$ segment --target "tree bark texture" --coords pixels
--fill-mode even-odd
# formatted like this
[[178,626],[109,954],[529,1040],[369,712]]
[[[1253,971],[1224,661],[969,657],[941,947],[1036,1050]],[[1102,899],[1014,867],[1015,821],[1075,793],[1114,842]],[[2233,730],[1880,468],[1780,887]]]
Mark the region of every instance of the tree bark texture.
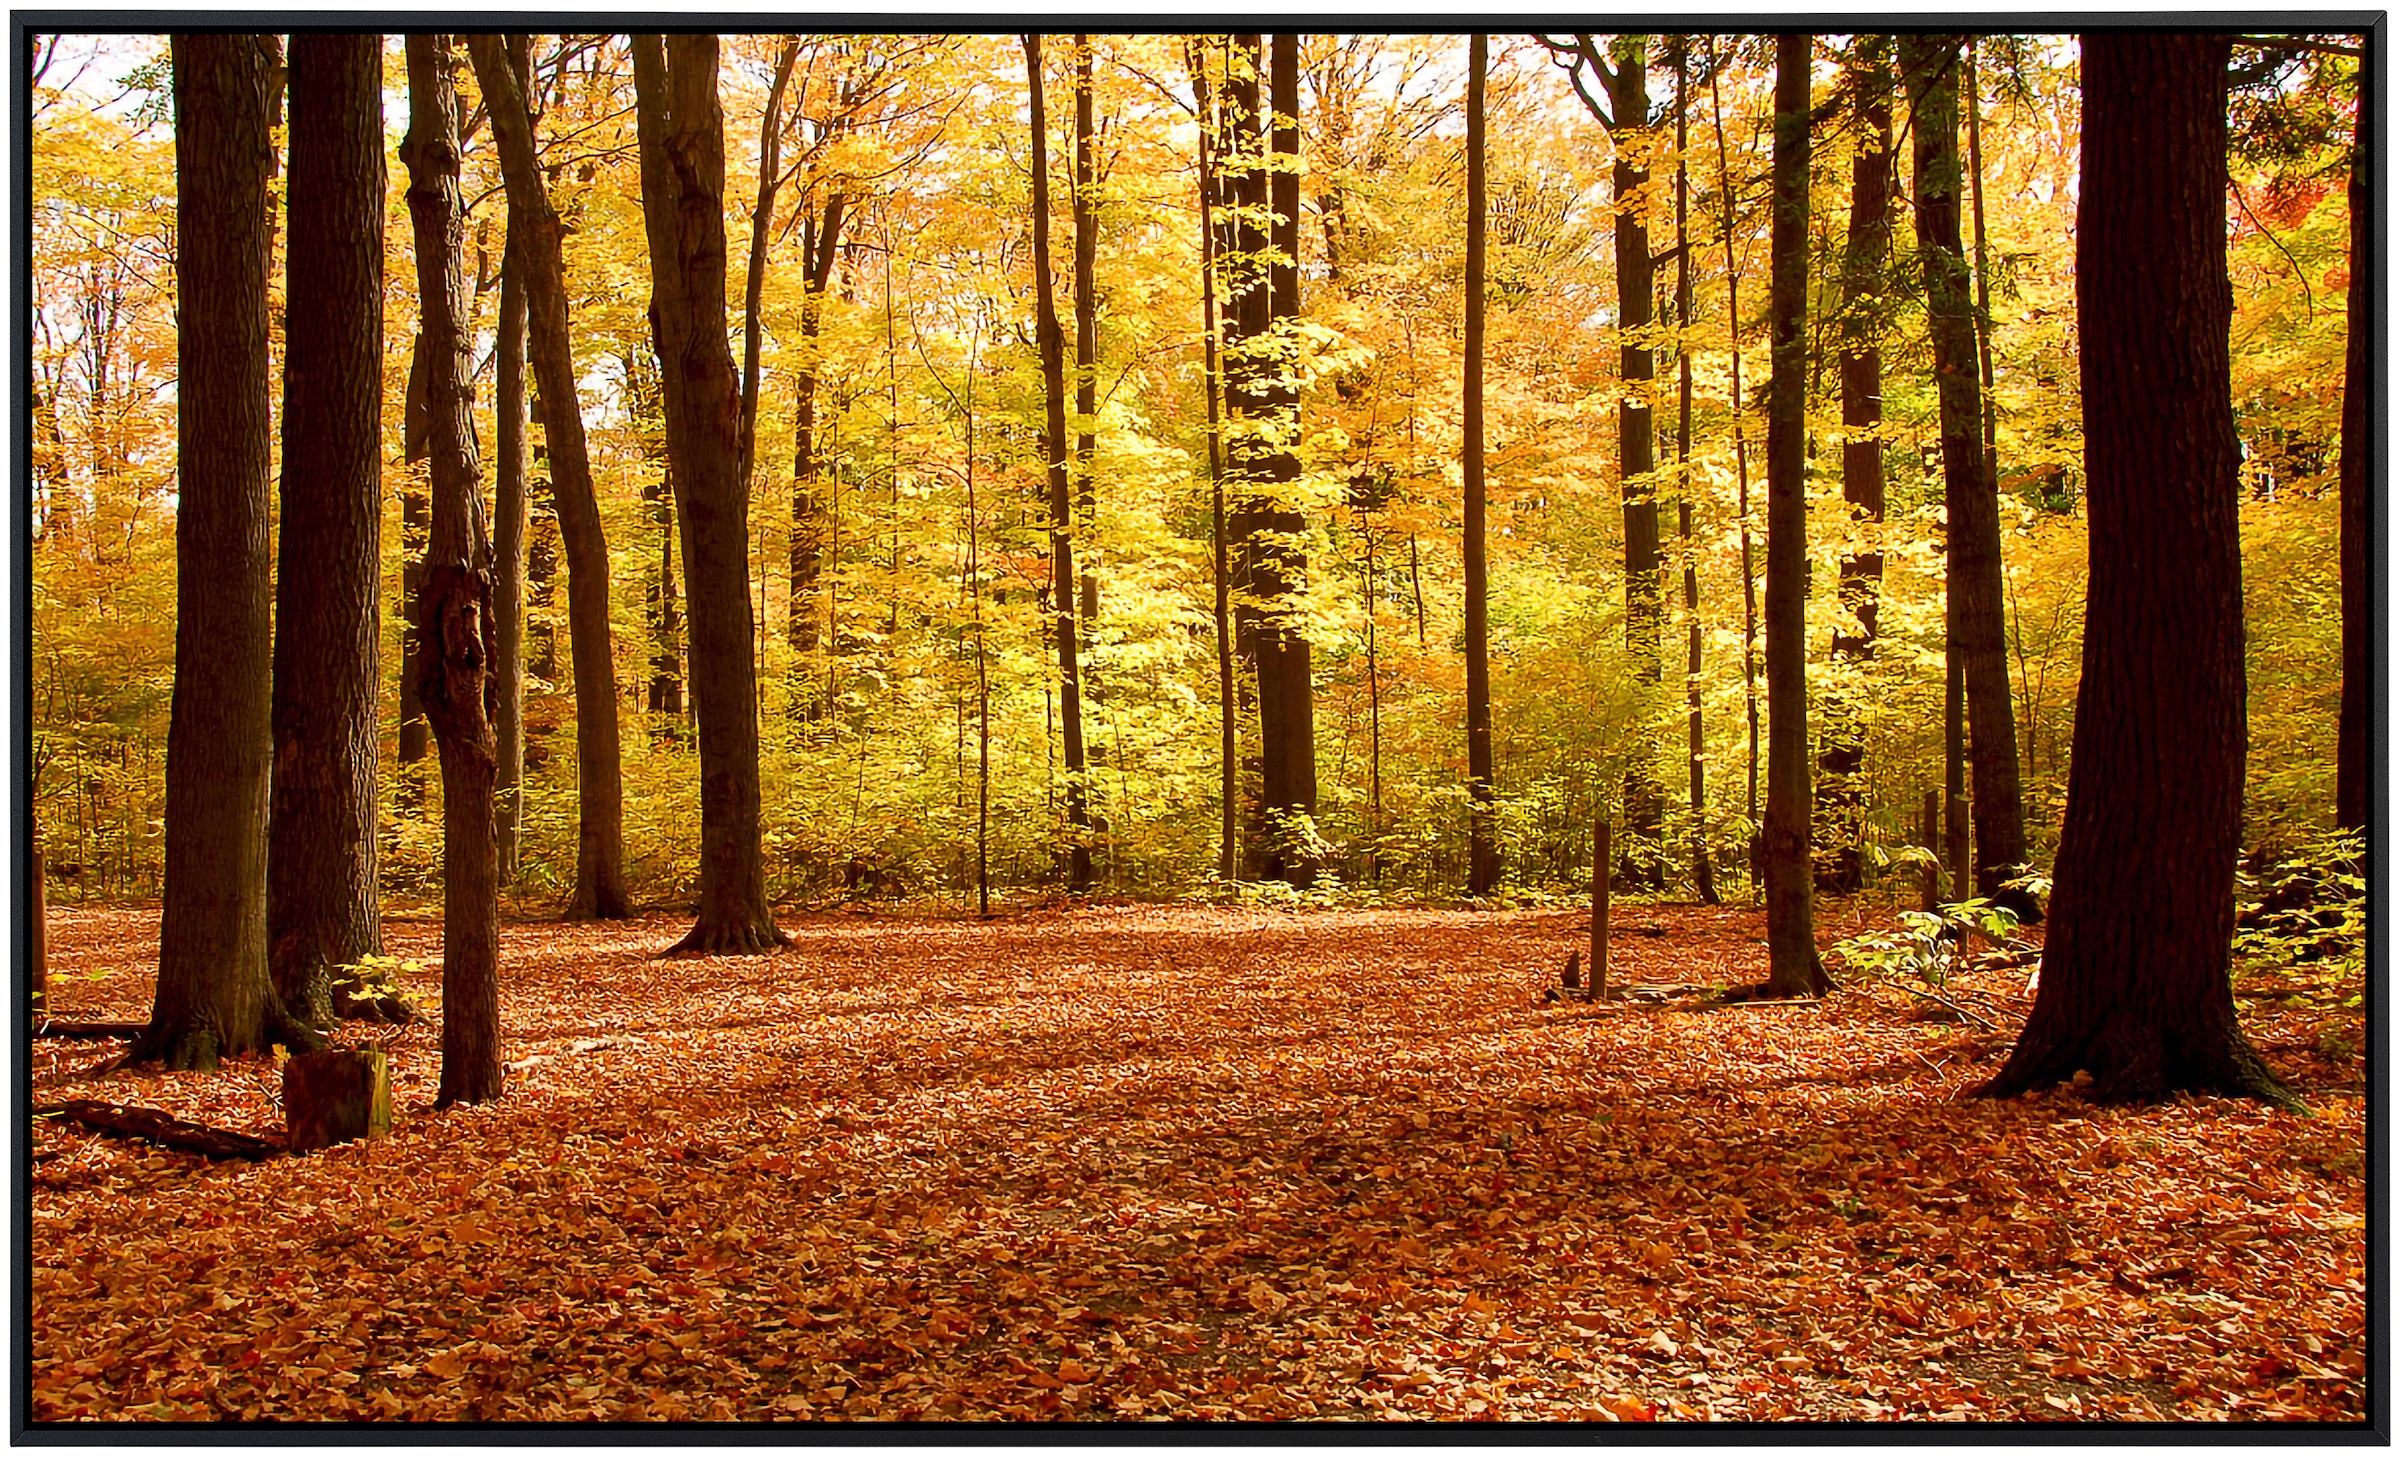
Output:
[[2375,113],[2370,103],[2381,80],[2363,58],[2359,77],[2358,132],[2353,144],[2348,189],[2350,216],[2348,307],[2339,479],[2342,680],[2337,747],[2336,825],[2364,831],[2368,825],[2370,769],[2369,705],[2384,701],[2370,649],[2374,630],[2368,592],[2369,499],[2376,479],[2368,406],[2376,379],[2369,344],[2377,329],[2376,267],[2369,237],[2370,201],[2364,179],[2371,158],[2363,118]]
[[428,412],[431,520],[420,600],[426,638],[412,672],[440,758],[444,796],[442,1069],[436,1107],[495,1101],[502,1093],[497,981],[498,862],[492,809],[498,750],[490,714],[496,641],[493,619],[491,555],[479,485],[478,445],[473,427],[470,305],[464,267],[458,110],[451,36],[413,33],[406,39],[411,121],[400,151],[410,175],[407,197],[414,233]]
[[1768,684],[1768,779],[1761,847],[1769,926],[1770,975],[1762,991],[1769,996],[1815,995],[1831,987],[1815,946],[1809,849],[1810,801],[1806,666],[1806,543],[1805,440],[1807,237],[1810,154],[1810,35],[1777,36],[1771,247],[1771,361],[1767,451],[1768,501],[1766,586],[1763,606]]
[[1485,342],[1486,205],[1486,80],[1488,37],[1480,32],[1470,37],[1466,106],[1467,139],[1466,260],[1462,419],[1464,619],[1470,848],[1468,894],[1486,896],[1498,886],[1499,866],[1494,836],[1494,773],[1490,697],[1484,440],[1483,357]]
[[621,919],[634,913],[624,876],[621,746],[609,600],[610,557],[594,488],[571,346],[560,221],[543,184],[525,90],[497,35],[476,35],[466,40],[491,114],[514,223],[522,219],[529,353],[538,390],[552,493],[568,570],[569,634],[577,718],[578,847],[576,880],[566,912],[568,919]]
[[815,691],[812,661],[831,614],[821,586],[832,541],[833,510],[838,500],[839,480],[821,488],[825,454],[817,407],[823,373],[820,342],[824,299],[830,285],[846,215],[846,198],[836,190],[818,213],[804,218],[802,227],[803,287],[795,408],[794,462],[789,549],[789,639],[794,650],[793,695],[797,716],[813,720],[827,711],[827,696]]
[[283,62],[270,37],[245,33],[172,36],[179,257],[177,332],[179,356],[176,652],[165,775],[164,881],[158,980],[152,1016],[132,1048],[133,1060],[208,1070],[218,1058],[262,1049],[291,1029],[269,974],[266,931],[266,837],[270,767],[269,406],[267,185],[274,170],[270,78]]
[[385,169],[381,35],[298,32],[291,41],[286,320],[279,554],[271,716],[275,753],[268,824],[267,917],[271,974],[285,1008],[314,1027],[329,1026],[338,1016],[407,1021],[407,1003],[358,988],[341,970],[381,951],[377,879],[381,477]]
[[[1305,518],[1292,497],[1300,474],[1297,370],[1299,157],[1297,35],[1275,35],[1268,56],[1268,155],[1262,158],[1253,139],[1242,153],[1257,163],[1235,177],[1245,219],[1237,231],[1254,262],[1242,303],[1241,351],[1247,359],[1239,411],[1248,426],[1235,436],[1232,473],[1244,489],[1232,530],[1242,546],[1256,621],[1252,639],[1260,728],[1261,800],[1258,858],[1262,876],[1304,887],[1312,883],[1318,866],[1313,823],[1317,805],[1311,649],[1300,613],[1306,582]],[[1236,72],[1249,63],[1248,103],[1227,119],[1257,125],[1257,36],[1237,37]],[[1263,237],[1249,217],[1267,221]]]
[[[1653,329],[1656,275],[1645,211],[1649,182],[1648,37],[1623,35],[1615,41],[1616,67],[1609,79],[1615,158],[1612,165],[1613,247],[1619,307],[1620,381],[1618,420],[1625,568],[1627,648],[1636,682],[1652,689],[1662,681],[1663,607],[1659,513],[1651,473],[1657,468],[1654,411],[1650,395],[1656,374]],[[1629,886],[1658,890],[1665,881],[1659,842],[1663,824],[1664,794],[1644,746],[1637,746],[1637,760],[1625,778],[1625,826],[1618,875]]]
[[762,852],[756,679],[747,574],[747,491],[738,469],[738,386],[726,335],[723,122],[717,91],[719,43],[713,34],[632,37],[645,220],[652,263],[651,323],[661,368],[669,457],[682,533],[691,633],[691,686],[698,723],[702,832],[699,899],[694,927],[672,950],[703,953],[757,953],[788,943],[767,908]]
[[1949,622],[1963,676],[1968,755],[1972,769],[1977,894],[1990,896],[2023,865],[2025,853],[2014,708],[2007,663],[1998,503],[1982,440],[1980,375],[1968,269],[1963,252],[1960,212],[1963,176],[1957,140],[1959,36],[1902,36],[1900,54],[1913,114],[1916,224],[1938,391],[1947,527]]
[[[493,703],[498,758],[495,783],[496,852],[502,883],[513,881],[519,868],[524,768],[524,637],[526,542],[529,513],[526,486],[526,444],[528,405],[524,221],[512,206],[509,212],[502,266],[495,352],[495,423],[494,598],[497,687]],[[530,38],[520,33],[506,39],[509,62],[522,88],[529,82]]]
[[2099,1099],[2159,1099],[2181,1090],[2292,1100],[2241,1036],[2228,974],[2247,738],[2237,439],[2230,402],[2230,291],[2225,230],[2226,37],[2132,31],[2083,36],[2084,121],[2076,264],[2090,538],[2087,613],[2065,816],[2037,1000],[2006,1066],[1982,1091],[1995,1097],[2048,1087],[2085,1070]]
[[1071,462],[1068,455],[1063,340],[1050,261],[1048,163],[1040,34],[1025,36],[1031,125],[1032,227],[1038,343],[1044,386],[1045,414],[1044,452],[1049,493],[1051,577],[1049,598],[1060,681],[1059,708],[1068,832],[1059,860],[1070,892],[1088,890],[1092,878],[1087,799],[1088,776],[1082,728],[1080,670],[1076,624],[1076,590]]
[[1688,152],[1689,84],[1688,36],[1679,36],[1674,43],[1676,136],[1676,265],[1675,316],[1678,330],[1678,424],[1676,446],[1678,490],[1678,529],[1683,558],[1684,605],[1687,621],[1686,674],[1687,767],[1695,895],[1706,905],[1720,904],[1708,843],[1702,672],[1704,633],[1701,615],[1690,464],[1693,429],[1693,370],[1688,334],[1695,318],[1690,259]]
[[[1839,322],[1843,493],[1852,522],[1882,523],[1885,516],[1885,480],[1882,441],[1875,432],[1883,419],[1880,340],[1891,223],[1892,153],[1890,38],[1879,34],[1854,37],[1847,63],[1857,141],[1851,167],[1851,201],[1841,275],[1842,302]],[[1834,895],[1854,895],[1862,886],[1861,834],[1863,830],[1865,731],[1859,707],[1839,684],[1824,696],[1818,806],[1829,843],[1818,871],[1819,889]],[[1874,654],[1884,561],[1881,549],[1844,552],[1839,563],[1837,618],[1831,648],[1834,659],[1860,663]]]

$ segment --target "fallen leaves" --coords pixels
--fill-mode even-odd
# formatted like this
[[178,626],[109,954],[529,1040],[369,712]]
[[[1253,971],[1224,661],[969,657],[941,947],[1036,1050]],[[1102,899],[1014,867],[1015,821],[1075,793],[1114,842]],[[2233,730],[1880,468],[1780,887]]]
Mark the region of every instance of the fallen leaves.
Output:
[[[2357,1009],[2287,1000],[2252,1031],[2279,1072],[2310,1089],[2313,1120],[2219,1099],[2103,1109],[2068,1091],[2002,1104],[1960,1099],[2005,1053],[2004,1039],[1917,1017],[1913,999],[1883,989],[1723,1014],[1680,1004],[1536,1007],[1577,926],[1559,913],[1269,913],[1128,906],[974,923],[829,917],[796,925],[797,949],[774,957],[653,961],[681,924],[505,927],[504,1036],[515,1065],[503,1103],[433,1115],[438,1026],[393,1030],[394,1136],[254,1166],[217,1164],[54,1125],[34,1130],[33,1418],[244,1417],[509,1420],[1448,1417],[1616,1421],[1808,1418],[2360,1420],[2365,1396],[2363,1113],[2356,1066],[2326,1058],[2332,1024],[2362,1046]],[[273,1067],[236,1061],[218,1076],[103,1070],[90,1051],[36,1046],[42,1095],[147,1103],[224,1128],[275,1130]],[[1629,939],[1615,974],[1638,984],[1756,981],[1756,913],[1659,907],[1665,937]],[[140,1015],[149,992],[133,912],[74,912],[53,926],[53,957],[106,977],[76,984],[76,1014]],[[432,962],[439,927],[393,922],[392,953]],[[2020,989],[2004,969],[1958,989],[2002,1009]]]

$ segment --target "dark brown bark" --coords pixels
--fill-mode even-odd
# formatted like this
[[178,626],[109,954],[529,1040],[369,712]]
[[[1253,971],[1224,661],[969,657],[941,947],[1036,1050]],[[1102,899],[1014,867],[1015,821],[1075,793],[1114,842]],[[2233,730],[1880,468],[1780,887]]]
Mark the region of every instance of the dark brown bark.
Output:
[[565,913],[568,919],[621,919],[634,913],[624,876],[621,746],[609,598],[610,559],[592,478],[572,352],[560,222],[543,183],[525,93],[497,35],[477,35],[466,39],[491,114],[514,224],[521,221],[531,364],[540,395],[551,487],[568,569],[569,631],[577,720],[578,845],[576,881]]
[[[1637,683],[1654,686],[1662,681],[1663,608],[1659,514],[1651,473],[1657,467],[1654,413],[1649,395],[1656,373],[1653,341],[1655,268],[1642,197],[1651,181],[1648,167],[1635,164],[1647,140],[1649,116],[1647,89],[1648,37],[1619,36],[1612,47],[1617,65],[1609,78],[1615,155],[1612,167],[1613,248],[1619,310],[1621,392],[1618,409],[1625,572],[1627,646]],[[1618,878],[1628,886],[1657,890],[1664,885],[1664,866],[1659,850],[1665,796],[1645,752],[1626,776],[1624,834],[1619,859]]]
[[[1253,167],[1238,182],[1249,215],[1270,218],[1264,237],[1251,225],[1237,229],[1253,259],[1253,283],[1243,298],[1243,346],[1250,358],[1241,411],[1249,426],[1237,436],[1232,456],[1249,500],[1234,514],[1233,535],[1242,542],[1256,625],[1252,638],[1260,728],[1261,806],[1258,859],[1262,876],[1305,887],[1315,880],[1317,853],[1313,822],[1317,805],[1311,649],[1300,614],[1308,563],[1302,540],[1307,522],[1292,498],[1299,478],[1297,360],[1299,190],[1297,34],[1274,35],[1268,58],[1271,164]],[[1237,37],[1251,63],[1249,103],[1239,114],[1256,126],[1256,37]],[[1247,155],[1260,160],[1253,139]]]
[[1761,849],[1769,926],[1770,974],[1761,992],[1770,996],[1818,995],[1831,987],[1815,946],[1809,850],[1810,802],[1806,667],[1806,549],[1805,436],[1807,236],[1810,153],[1809,80],[1811,37],[1803,33],[1777,36],[1771,251],[1771,373],[1769,386],[1767,567],[1764,612],[1768,685],[1767,790]]
[[174,35],[171,40],[176,119],[179,368],[176,652],[165,775],[165,872],[157,988],[150,1021],[132,1048],[132,1060],[207,1070],[220,1058],[314,1036],[285,1015],[269,974],[266,929],[266,834],[271,757],[269,536],[270,490],[267,188],[274,166],[270,85],[283,60],[271,37],[246,34]]
[[285,1008],[314,1026],[329,1026],[337,1016],[406,1021],[407,1003],[356,987],[340,970],[380,951],[377,822],[384,190],[381,35],[298,32],[292,40],[289,87],[291,141],[279,557],[271,716],[275,754],[268,825],[267,918],[270,970]]
[[479,486],[480,467],[472,417],[469,302],[464,268],[458,115],[451,36],[414,33],[406,39],[411,121],[400,150],[410,175],[407,196],[414,234],[428,409],[431,521],[420,600],[426,640],[412,670],[440,758],[444,796],[442,1069],[436,1107],[494,1101],[502,1094],[497,978],[497,861],[492,809],[498,750],[489,705],[496,646],[492,609],[491,555]]
[[1220,880],[1234,880],[1238,867],[1238,714],[1231,632],[1231,596],[1221,414],[1223,390],[1217,288],[1220,221],[1218,217],[1217,121],[1199,39],[1189,38],[1186,49],[1198,121],[1198,187],[1200,208],[1204,381],[1212,513],[1213,611],[1218,674],[1220,745],[1220,809],[1218,872]]
[[1040,34],[1025,35],[1031,128],[1032,230],[1038,344],[1044,384],[1045,412],[1044,451],[1049,492],[1051,560],[1050,601],[1059,674],[1059,712],[1069,837],[1058,858],[1070,891],[1088,890],[1091,879],[1085,745],[1083,740],[1073,552],[1074,529],[1071,472],[1067,441],[1063,336],[1057,313],[1049,249],[1048,139],[1046,129]]
[[652,263],[651,325],[661,368],[669,457],[682,533],[691,630],[691,686],[698,723],[702,833],[699,899],[694,927],[671,951],[756,954],[787,943],[768,910],[762,855],[756,679],[747,573],[747,491],[738,469],[738,384],[726,338],[723,119],[717,96],[718,41],[714,35],[632,36],[645,220]]
[[2006,1066],[1982,1091],[1995,1097],[2044,1088],[2087,1071],[2095,1098],[2150,1100],[2189,1090],[2296,1102],[2241,1036],[2228,974],[2247,738],[2239,521],[2239,450],[2230,403],[2230,292],[2225,254],[2226,37],[2132,31],[2082,37],[2084,111],[2076,267],[2090,537],[2087,612],[2065,817],[2037,1000]]
[[[524,642],[526,547],[529,511],[526,483],[526,441],[528,418],[525,223],[511,208],[502,263],[495,354],[495,426],[494,599],[497,686],[493,705],[498,758],[495,783],[496,852],[502,883],[514,881],[519,868],[525,754],[524,731]],[[506,38],[505,47],[521,91],[530,88],[530,37],[520,33]]]
[[[2370,203],[2363,177],[2370,162],[2362,120],[2353,144],[2349,182],[2348,321],[2339,465],[2340,565],[2342,628],[2342,680],[2336,766],[2336,825],[2364,831],[2368,819],[2371,766],[2368,725],[2370,703],[2381,701],[2369,649],[2374,630],[2368,599],[2369,500],[2373,481],[2368,403],[2375,379],[2369,348],[2378,305],[2372,290],[2368,211]],[[2372,115],[2371,101],[2381,79],[2361,60],[2358,116]]]
[[1972,770],[1977,894],[1990,896],[2023,865],[2025,852],[2012,690],[2008,676],[1997,494],[1988,470],[1980,423],[1981,395],[1969,274],[1963,252],[1960,213],[1963,176],[1957,141],[1959,36],[1902,36],[1899,57],[1908,89],[1915,135],[1915,211],[1939,401],[1947,522],[1949,625],[1963,681],[1968,757]]
[[751,214],[751,233],[745,278],[739,442],[739,470],[748,492],[755,460],[755,443],[761,380],[761,310],[770,232],[781,181],[782,100],[799,53],[799,41],[787,40],[780,52],[762,117],[756,199]]
[[[1840,363],[1843,493],[1853,522],[1881,523],[1885,515],[1885,481],[1882,442],[1875,432],[1882,421],[1881,310],[1891,226],[1892,142],[1890,37],[1864,34],[1854,38],[1846,63],[1857,139],[1851,167],[1851,203],[1841,278]],[[1865,740],[1861,711],[1846,688],[1835,686],[1824,698],[1818,805],[1828,839],[1818,871],[1820,891],[1848,896],[1861,889]],[[1880,549],[1844,552],[1839,562],[1838,599],[1844,616],[1837,617],[1831,646],[1834,659],[1862,662],[1874,654],[1884,562]]]
[[1499,861],[1494,838],[1494,774],[1489,677],[1483,376],[1485,337],[1486,207],[1486,81],[1488,37],[1478,32],[1470,37],[1466,106],[1466,264],[1462,414],[1464,629],[1470,845],[1468,895],[1485,896],[1498,887]]
[[650,644],[649,675],[644,702],[652,718],[651,731],[661,743],[681,743],[685,707],[682,622],[676,567],[676,515],[670,465],[666,457],[663,406],[655,360],[638,346],[625,356],[628,407],[638,431],[643,460],[658,473],[645,479],[640,492],[644,514],[657,532],[644,584],[644,609]]
[[826,711],[829,695],[815,691],[811,661],[831,616],[821,585],[833,536],[833,508],[838,496],[838,481],[828,490],[819,487],[824,455],[817,409],[823,371],[819,353],[824,299],[830,284],[846,217],[846,196],[835,190],[820,213],[805,218],[802,226],[803,296],[800,326],[800,363],[797,370],[794,461],[789,552],[790,601],[788,631],[795,652],[793,701],[798,714],[812,720]]

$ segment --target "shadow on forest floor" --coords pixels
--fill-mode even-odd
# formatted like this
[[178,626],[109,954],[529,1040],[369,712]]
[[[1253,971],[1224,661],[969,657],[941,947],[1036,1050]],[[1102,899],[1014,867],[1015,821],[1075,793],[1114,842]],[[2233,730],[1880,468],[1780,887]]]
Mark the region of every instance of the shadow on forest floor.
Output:
[[[1952,983],[2000,1032],[1928,1020],[1904,989],[1874,985],[1795,1005],[1539,1006],[1581,928],[1572,914],[1095,907],[982,922],[825,915],[786,920],[796,946],[771,957],[654,961],[682,919],[502,928],[504,1055],[521,1065],[499,1105],[434,1115],[439,1023],[374,1033],[395,1058],[394,1136],[261,1165],[224,1166],[45,1123],[33,1132],[33,1419],[156,1417],[568,1419],[1449,1417],[1590,1420],[1936,1417],[1975,1420],[2362,1418],[2364,1398],[2363,1020],[2350,983],[2244,973],[2246,1025],[2274,1068],[2312,1097],[2313,1119],[2214,1098],[2141,1109],[2091,1107],[2069,1090],[1996,1104],[1963,1096],[1996,1068],[2025,1004],[2021,968]],[[238,1060],[217,1076],[93,1070],[117,1048],[37,1044],[31,1069],[46,1098],[107,1097],[251,1132],[280,1127],[272,1062]],[[60,1016],[139,1018],[147,1009],[156,912],[77,910],[51,929]],[[1613,954],[1620,981],[1730,986],[1764,972],[1757,911],[1656,906]],[[439,1018],[438,924],[387,924],[409,994]]]

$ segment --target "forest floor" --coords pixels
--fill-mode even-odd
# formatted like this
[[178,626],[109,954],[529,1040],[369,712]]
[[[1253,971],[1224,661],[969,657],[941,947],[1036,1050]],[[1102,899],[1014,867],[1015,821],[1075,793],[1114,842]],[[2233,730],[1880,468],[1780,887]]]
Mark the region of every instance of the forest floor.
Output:
[[[32,1133],[32,1420],[1245,1418],[2363,1420],[2367,1387],[2364,1026],[2359,979],[2244,966],[2236,978],[2249,1034],[2316,1116],[2209,1098],[2138,1109],[2091,1106],[2071,1089],[2000,1103],[1961,1096],[1996,1070],[2029,1000],[2023,966],[1965,971],[1952,994],[1993,1031],[1885,983],[1802,1004],[1542,1003],[1582,926],[1568,911],[1267,911],[1106,905],[973,920],[833,913],[785,917],[795,948],[764,958],[654,960],[683,920],[503,927],[504,1101],[435,1114],[439,1025],[345,1033],[390,1047],[396,1075],[393,1136],[260,1163],[214,1162],[41,1119]],[[242,1059],[215,1076],[104,1069],[123,1044],[36,1042],[33,1102],[104,1098],[263,1135],[281,1131],[274,1062]],[[1764,975],[1761,912],[1619,903],[1614,977],[1638,985],[1739,985]],[[157,909],[52,909],[55,1015],[141,1020],[149,1009]],[[439,924],[411,916],[386,925],[408,995],[438,1012]],[[1856,928],[1849,910],[1825,907],[1827,942]]]

